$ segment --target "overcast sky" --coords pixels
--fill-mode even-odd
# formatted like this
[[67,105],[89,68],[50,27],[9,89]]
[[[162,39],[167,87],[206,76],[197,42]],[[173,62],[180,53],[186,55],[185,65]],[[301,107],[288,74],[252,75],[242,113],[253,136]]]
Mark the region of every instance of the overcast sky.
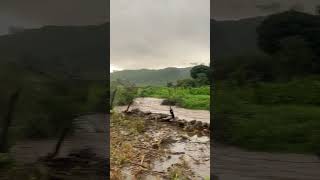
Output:
[[[244,18],[264,15],[280,11],[286,10],[293,7],[308,12],[313,12],[316,5],[320,4],[319,0],[212,0],[211,6],[209,0],[111,0],[111,61],[114,66],[123,69],[150,68],[161,68],[169,66],[183,67],[192,65],[190,63],[208,63],[209,59],[209,23],[210,11],[209,7],[211,7],[211,17],[219,20]],[[78,25],[99,24],[109,20],[108,14],[108,0],[0,0],[0,34],[6,34],[9,26],[20,26],[28,28],[38,27],[45,25]]]
[[302,11],[309,12],[314,12],[315,6],[320,4],[320,0],[211,0],[211,17],[218,20],[231,19],[238,19],[250,17],[266,15],[272,13],[287,10],[293,8]]
[[108,0],[0,0],[0,34],[8,33],[7,32],[9,26],[22,26],[28,28],[33,27],[37,27],[45,25],[77,25],[100,24],[106,22],[108,18]]
[[184,67],[191,66],[191,63],[203,63],[208,64],[209,60],[210,42],[209,43],[210,35],[210,0],[203,0],[199,1],[191,0],[111,0],[111,14],[110,18],[111,26],[111,64],[114,68],[127,69],[131,69],[150,68],[155,69],[167,67]]

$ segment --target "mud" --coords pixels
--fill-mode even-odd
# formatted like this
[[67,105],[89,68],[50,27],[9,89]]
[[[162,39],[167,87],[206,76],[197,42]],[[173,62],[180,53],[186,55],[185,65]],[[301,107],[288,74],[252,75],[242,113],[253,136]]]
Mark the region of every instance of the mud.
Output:
[[[151,147],[156,151],[161,153],[161,156],[156,157],[151,164],[151,168],[138,178],[143,179],[153,180],[163,179],[172,179],[175,173],[179,178],[182,174],[184,179],[190,179],[199,180],[211,177],[210,176],[210,152],[209,125],[205,123],[194,121],[189,121],[178,119],[172,119],[170,115],[159,113],[143,112],[137,109],[134,109],[124,114],[128,116],[144,118],[147,124],[147,128],[141,137],[148,137],[152,143]],[[123,175],[129,179],[133,177],[131,173],[131,167],[123,168]],[[138,139],[144,142],[145,138]]]

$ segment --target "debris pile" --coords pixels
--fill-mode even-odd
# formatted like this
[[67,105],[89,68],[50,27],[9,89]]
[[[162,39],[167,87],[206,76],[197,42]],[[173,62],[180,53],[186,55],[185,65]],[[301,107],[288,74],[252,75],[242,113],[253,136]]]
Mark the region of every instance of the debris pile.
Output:
[[178,117],[172,118],[171,115],[159,113],[144,112],[138,109],[134,109],[128,112],[125,112],[127,115],[139,117],[144,117],[144,119],[148,120],[152,120],[162,122],[166,122],[171,123],[180,127],[184,130],[188,132],[198,132],[203,134],[204,135],[209,135],[210,133],[210,124],[205,122],[195,120],[189,121],[187,121],[183,119],[179,119]]

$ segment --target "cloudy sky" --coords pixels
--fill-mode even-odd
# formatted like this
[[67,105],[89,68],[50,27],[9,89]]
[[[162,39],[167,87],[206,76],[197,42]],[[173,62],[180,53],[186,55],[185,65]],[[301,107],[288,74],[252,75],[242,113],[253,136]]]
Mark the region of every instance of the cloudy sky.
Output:
[[193,64],[209,63],[209,40],[210,34],[209,17],[219,20],[236,19],[265,15],[286,10],[293,8],[302,11],[313,12],[315,5],[320,4],[319,0],[212,0],[211,5],[209,0],[115,0],[111,0],[111,64],[112,70],[117,69],[162,68],[170,66],[179,67],[191,66]]
[[264,15],[276,12],[287,10],[293,8],[301,11],[310,12],[314,12],[314,7],[320,4],[320,0],[211,0],[211,17],[218,20],[231,19],[237,19]]
[[78,25],[99,24],[107,21],[108,17],[108,0],[0,0],[0,34],[6,34],[9,26],[20,26],[28,28],[37,27],[45,25]]
[[[111,0],[111,63],[116,68],[126,69],[149,68],[161,68],[169,66],[184,67],[196,63],[207,63],[209,59],[209,28],[210,6],[211,8],[211,17],[219,20],[232,19],[237,19],[264,15],[293,8],[308,12],[313,12],[316,5],[320,4],[319,0],[211,0],[211,6],[209,0]],[[39,27],[45,25],[76,25],[99,24],[109,20],[108,13],[108,0],[0,0],[0,35],[7,33],[9,26],[20,26],[28,28]]]
[[210,0],[203,0],[199,1],[191,0],[111,0],[111,14],[110,18],[111,26],[111,64],[113,68],[128,69],[150,68],[155,69],[167,67],[183,67],[190,66],[194,63],[203,63],[208,64],[209,60],[210,41],[209,43],[210,31],[209,23],[210,19]]

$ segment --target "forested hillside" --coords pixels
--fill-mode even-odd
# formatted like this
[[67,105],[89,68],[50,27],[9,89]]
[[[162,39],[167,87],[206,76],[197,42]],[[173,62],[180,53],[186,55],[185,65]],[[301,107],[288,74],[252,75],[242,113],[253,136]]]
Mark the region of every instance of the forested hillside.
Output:
[[1,57],[0,61],[3,63],[8,62],[15,62],[18,64],[34,71],[42,72],[54,76],[59,76],[63,75],[79,79],[104,79],[107,67],[109,52],[107,47],[109,47],[109,24],[105,24],[101,25],[81,26],[47,26],[37,29],[30,29],[7,35],[0,36],[0,47]]
[[117,80],[118,79],[125,80],[129,81],[138,85],[156,85],[158,86],[163,85],[167,85],[168,82],[175,82],[178,80],[185,79],[190,77],[190,72],[191,68],[164,68],[166,69],[154,70],[145,69],[135,70],[126,70],[114,72],[111,75],[111,81]]

